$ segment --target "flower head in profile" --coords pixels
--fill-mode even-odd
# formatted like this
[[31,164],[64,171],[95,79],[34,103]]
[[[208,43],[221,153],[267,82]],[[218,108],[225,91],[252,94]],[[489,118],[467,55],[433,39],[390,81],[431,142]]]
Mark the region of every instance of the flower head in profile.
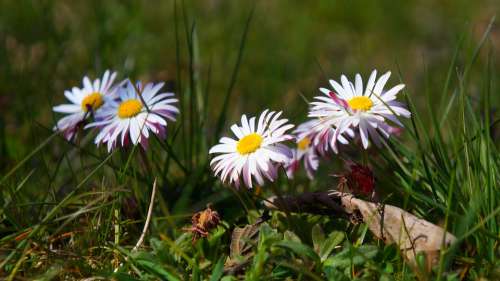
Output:
[[53,107],[53,111],[60,113],[66,114],[66,116],[60,119],[57,123],[54,129],[63,133],[64,137],[68,140],[72,140],[79,128],[79,125],[89,117],[98,113],[107,102],[113,99],[116,88],[113,84],[116,77],[116,72],[111,73],[108,69],[101,79],[95,79],[92,83],[86,75],[83,79],[83,88],[74,87],[70,90],[66,90],[64,93],[65,97],[71,102]]
[[314,173],[317,169],[319,164],[318,156],[315,148],[312,142],[313,136],[311,133],[313,132],[313,127],[316,123],[315,119],[299,125],[294,132],[298,137],[297,138],[296,148],[291,150],[293,154],[290,162],[286,166],[287,174],[289,178],[293,178],[294,174],[296,173],[300,166],[300,162],[303,160],[304,167],[309,178],[312,179],[314,178]]
[[375,195],[375,179],[373,171],[370,167],[357,163],[350,161],[346,161],[346,172],[338,176],[340,180],[339,186],[343,192],[345,187],[348,190],[344,190],[351,193],[357,195],[366,196],[370,196]]
[[318,118],[318,128],[316,136],[320,138],[326,135],[330,146],[334,152],[338,152],[337,147],[337,141],[346,143],[347,139],[343,135],[347,133],[351,138],[358,131],[364,149],[368,148],[370,139],[378,145],[381,143],[380,136],[388,138],[395,129],[387,123],[389,121],[399,126],[403,126],[397,117],[410,117],[410,113],[401,102],[396,101],[397,94],[404,88],[405,84],[399,84],[384,92],[384,88],[391,74],[389,71],[377,79],[377,72],[375,69],[371,74],[365,87],[363,87],[362,77],[356,73],[354,84],[348,80],[345,75],[341,75],[341,84],[333,80],[329,80],[333,90],[322,88],[319,90],[326,95],[314,97],[317,100],[311,103],[312,106],[308,116]]
[[[325,156],[328,151],[330,147],[331,141],[330,141],[335,135],[336,131],[329,121],[321,118],[310,120],[308,126],[301,130],[296,130],[297,139],[310,139],[311,145],[320,156]],[[349,143],[348,139],[341,134],[336,136],[337,141],[343,144],[347,144]],[[354,132],[350,127],[346,131],[351,138],[355,136]],[[333,150],[336,152],[338,150]]]
[[192,243],[196,242],[199,238],[208,237],[210,230],[215,228],[221,223],[221,219],[217,211],[213,210],[209,204],[205,210],[198,212],[193,215],[191,221],[193,226],[183,229],[193,234],[192,239]]
[[226,137],[220,138],[220,143],[212,147],[209,152],[211,154],[220,154],[212,159],[211,165],[216,175],[220,177],[223,182],[227,181],[239,188],[241,177],[245,185],[250,188],[253,187],[253,178],[260,186],[264,185],[264,177],[273,182],[277,176],[278,165],[287,163],[292,156],[291,150],[280,142],[293,139],[293,136],[286,133],[294,126],[287,123],[288,119],[279,119],[282,113],[266,110],[259,115],[258,122],[254,116],[249,119],[244,114],[241,118],[241,126],[234,124],[231,129],[237,139]]
[[128,145],[130,142],[135,145],[140,144],[147,149],[148,139],[152,133],[163,139],[166,135],[167,120],[174,122],[179,111],[173,104],[179,100],[172,98],[175,94],[160,91],[164,83],[153,84],[149,83],[144,86],[139,82],[134,86],[129,80],[124,87],[120,87],[117,93],[117,99],[110,102],[96,115],[97,121],[86,126],[86,128],[91,127],[99,127],[100,130],[95,140],[96,144],[106,143],[108,151],[119,145],[124,146]]

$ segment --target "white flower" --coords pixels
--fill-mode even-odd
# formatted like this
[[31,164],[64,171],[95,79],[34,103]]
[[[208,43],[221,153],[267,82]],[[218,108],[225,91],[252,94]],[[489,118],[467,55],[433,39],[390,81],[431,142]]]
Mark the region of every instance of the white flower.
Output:
[[111,73],[108,69],[101,79],[97,79],[92,82],[90,80],[86,75],[83,79],[83,88],[72,87],[71,91],[66,90],[64,94],[71,103],[54,106],[53,111],[66,114],[68,115],[60,119],[54,129],[62,132],[67,140],[71,140],[78,130],[78,125],[91,115],[100,111],[103,105],[113,98],[116,88],[112,86],[116,76],[116,72]]
[[383,90],[391,74],[389,71],[376,80],[377,71],[374,69],[369,78],[365,89],[360,75],[356,74],[354,84],[347,79],[345,75],[341,75],[341,85],[333,80],[329,81],[335,92],[325,88],[319,88],[326,96],[318,96],[314,98],[318,100],[311,103],[312,106],[308,116],[317,118],[316,142],[320,143],[322,139],[326,140],[334,152],[338,153],[336,142],[346,143],[347,139],[342,135],[346,133],[353,138],[356,128],[358,132],[365,150],[369,144],[369,138],[377,144],[380,145],[380,135],[387,138],[389,137],[394,128],[387,123],[388,120],[402,127],[403,126],[397,117],[402,116],[407,118],[410,117],[410,112],[406,109],[402,103],[396,101],[396,95],[404,88],[405,84],[399,84],[387,91]]
[[260,186],[264,185],[264,177],[273,182],[277,176],[278,164],[286,164],[292,156],[291,149],[280,143],[294,138],[285,132],[294,126],[287,123],[288,119],[277,119],[281,116],[282,112],[277,113],[273,111],[269,112],[266,109],[260,116],[256,124],[256,116],[249,119],[244,114],[241,118],[241,126],[234,124],[231,129],[237,139],[225,137],[220,139],[220,143],[212,147],[209,152],[210,154],[217,153],[221,153],[210,162],[216,175],[220,177],[224,183],[228,178],[230,183],[234,183],[237,188],[240,184],[240,177],[242,176],[245,185],[250,188],[253,186],[252,179],[255,179]]
[[[171,121],[175,121],[175,116],[180,112],[177,108],[171,104],[179,100],[172,98],[175,94],[166,92],[158,93],[165,83],[152,84],[154,83],[149,83],[144,86],[139,82],[134,86],[129,80],[124,87],[120,87],[117,93],[117,99],[108,103],[99,113],[96,117],[100,120],[86,126],[86,128],[91,127],[99,127],[100,131],[96,137],[95,142],[98,145],[106,142],[108,151],[120,144],[125,147],[130,141],[136,146],[139,142],[146,150],[150,133],[151,132],[162,138],[166,136],[167,119]],[[140,96],[137,92],[136,88],[140,92]]]
[[312,132],[313,127],[316,123],[315,119],[299,125],[298,127],[294,132],[297,136],[297,147],[292,150],[293,156],[290,162],[286,166],[287,174],[289,178],[293,178],[294,174],[298,169],[300,165],[300,162],[303,158],[304,165],[307,175],[310,179],[314,179],[314,173],[317,169],[319,164],[318,156],[315,148],[312,144]]

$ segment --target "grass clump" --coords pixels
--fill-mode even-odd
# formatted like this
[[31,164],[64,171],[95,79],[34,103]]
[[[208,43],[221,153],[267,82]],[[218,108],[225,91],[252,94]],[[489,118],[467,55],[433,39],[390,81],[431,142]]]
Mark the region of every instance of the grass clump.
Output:
[[[241,18],[233,55],[223,84],[218,78],[212,62],[218,59],[204,52],[202,41],[203,25],[191,18],[184,2],[175,2],[172,12],[172,71],[164,89],[177,95],[179,113],[175,122],[168,121],[167,138],[151,133],[147,148],[131,145],[107,151],[92,144],[96,132],[81,128],[78,137],[68,139],[51,129],[56,120],[37,123],[34,118],[24,131],[28,140],[15,162],[10,152],[9,161],[1,161],[0,191],[0,275],[9,280],[48,280],[88,278],[126,280],[264,280],[495,280],[500,278],[499,250],[500,210],[498,134],[499,122],[495,52],[490,35],[495,25],[492,19],[479,41],[463,32],[441,81],[435,81],[434,72],[426,72],[417,79],[425,89],[417,94],[410,85],[403,93],[411,115],[399,137],[383,139],[381,147],[371,146],[366,151],[359,140],[324,159],[312,181],[301,171],[291,180],[281,166],[273,183],[251,189],[230,187],[214,177],[210,164],[209,150],[224,133],[243,98],[239,82],[249,87],[245,67],[250,64],[249,49],[255,45],[256,19],[260,10],[258,5]],[[416,267],[404,259],[396,245],[386,245],[371,234],[366,224],[356,224],[340,217],[266,210],[262,200],[270,196],[296,195],[309,191],[322,191],[337,187],[339,180],[329,175],[343,173],[345,159],[351,159],[371,168],[375,177],[375,191],[380,202],[395,205],[439,226],[456,236],[457,242],[439,253],[438,260],[432,269],[426,268],[426,256],[418,256]],[[289,108],[279,96],[276,103],[282,106],[285,115],[302,120],[306,117],[293,108],[306,107],[301,101]],[[5,151],[17,145],[0,127],[0,150]],[[122,72],[132,77],[144,67],[131,68],[126,61]],[[412,80],[396,64],[400,81]],[[217,218],[202,212],[207,206],[218,213]],[[321,67],[320,76],[330,71],[329,65]],[[145,243],[136,243],[145,229]],[[118,44],[124,40],[119,33],[114,38]],[[102,36],[113,32],[103,27]],[[151,198],[154,182],[158,192]],[[128,7],[116,12],[129,13]],[[54,34],[65,34],[54,27]],[[147,217],[152,221],[143,229]],[[121,22],[119,16],[108,20]],[[18,114],[31,119],[27,113]]]

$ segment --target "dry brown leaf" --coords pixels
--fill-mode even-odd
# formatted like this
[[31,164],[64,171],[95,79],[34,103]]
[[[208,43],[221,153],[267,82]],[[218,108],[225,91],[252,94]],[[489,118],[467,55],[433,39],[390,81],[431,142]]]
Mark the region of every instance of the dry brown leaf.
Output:
[[250,240],[255,240],[259,230],[260,224],[253,224],[251,225],[247,225],[242,228],[236,227],[233,231],[231,239],[230,250],[230,258],[234,258],[247,255],[251,247],[251,244],[247,242]]
[[391,205],[378,204],[359,199],[350,194],[343,194],[337,191],[329,193],[330,196],[340,197],[342,206],[345,211],[350,214],[360,214],[372,233],[378,238],[383,240],[388,244],[396,243],[399,247],[405,257],[414,265],[416,265],[416,254],[420,253],[424,253],[427,259],[427,267],[428,269],[437,264],[439,257],[439,253],[442,246],[449,247],[456,239],[456,237],[442,228],[425,220],[421,219],[402,209]]
[[[306,193],[302,195],[291,197],[286,197],[281,200],[276,197],[269,198],[264,204],[271,209],[275,209],[286,210],[294,212],[308,212],[320,214],[325,213],[325,208],[331,208],[332,201],[336,203],[330,215],[336,215],[349,218],[356,223],[361,222],[366,223],[373,234],[387,244],[397,244],[405,257],[414,266],[416,266],[416,255],[422,252],[426,257],[428,271],[437,264],[442,246],[447,247],[456,241],[456,237],[442,228],[425,220],[419,218],[395,206],[366,201],[355,197],[351,194],[337,191]],[[328,206],[325,206],[324,202],[328,202]]]
[[256,223],[244,226],[243,228],[237,227],[234,229],[231,237],[230,250],[230,255],[225,263],[224,270],[227,273],[234,273],[240,270],[247,265],[254,253],[251,251],[252,245],[252,240],[256,245],[259,231],[263,220],[259,219]]

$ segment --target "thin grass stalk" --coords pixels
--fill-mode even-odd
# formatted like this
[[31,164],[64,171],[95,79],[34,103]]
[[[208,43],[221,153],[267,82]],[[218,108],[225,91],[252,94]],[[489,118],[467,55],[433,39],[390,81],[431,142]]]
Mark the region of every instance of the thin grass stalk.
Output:
[[138,248],[143,244],[145,236],[149,227],[150,222],[151,220],[154,203],[155,198],[156,194],[157,179],[155,177],[152,190],[151,195],[150,203],[148,209],[146,220],[141,234],[137,242],[133,248],[132,251],[137,251]]
[[245,48],[248,33],[250,25],[255,9],[255,2],[247,18],[244,29],[241,39],[237,58],[236,63],[232,72],[230,82],[226,92],[220,114],[217,120],[215,132],[215,138],[218,138],[226,120],[229,101],[235,85],[239,71],[240,66],[243,56],[244,46]]
[[[184,113],[185,112],[185,102],[183,89],[182,84],[182,78],[181,57],[181,53],[180,48],[178,15],[177,0],[174,0],[174,23],[175,43],[176,65],[176,77],[179,100],[180,111],[182,115],[180,117],[184,119],[185,117]],[[180,121],[182,139],[186,139],[186,133],[185,122]],[[187,158],[187,149],[186,145],[182,145],[183,152],[185,161]]]
[[49,136],[46,140],[39,145],[30,153],[19,162],[3,176],[0,180],[0,186],[11,176],[21,167],[30,159],[43,149],[45,146],[52,142],[52,140],[60,133],[58,132],[54,132],[53,134]]
[[[452,176],[450,185],[448,186],[447,207],[445,214],[444,226],[443,227],[445,231],[443,236],[441,245],[441,249],[444,249],[445,245],[446,238],[446,234],[448,231],[449,217],[450,217],[451,207],[453,204],[453,197],[455,189],[455,181],[456,177]],[[440,257],[437,276],[440,281],[442,278],[445,267],[445,251],[442,250],[440,253]],[[455,171],[453,170],[451,174],[455,176]]]

